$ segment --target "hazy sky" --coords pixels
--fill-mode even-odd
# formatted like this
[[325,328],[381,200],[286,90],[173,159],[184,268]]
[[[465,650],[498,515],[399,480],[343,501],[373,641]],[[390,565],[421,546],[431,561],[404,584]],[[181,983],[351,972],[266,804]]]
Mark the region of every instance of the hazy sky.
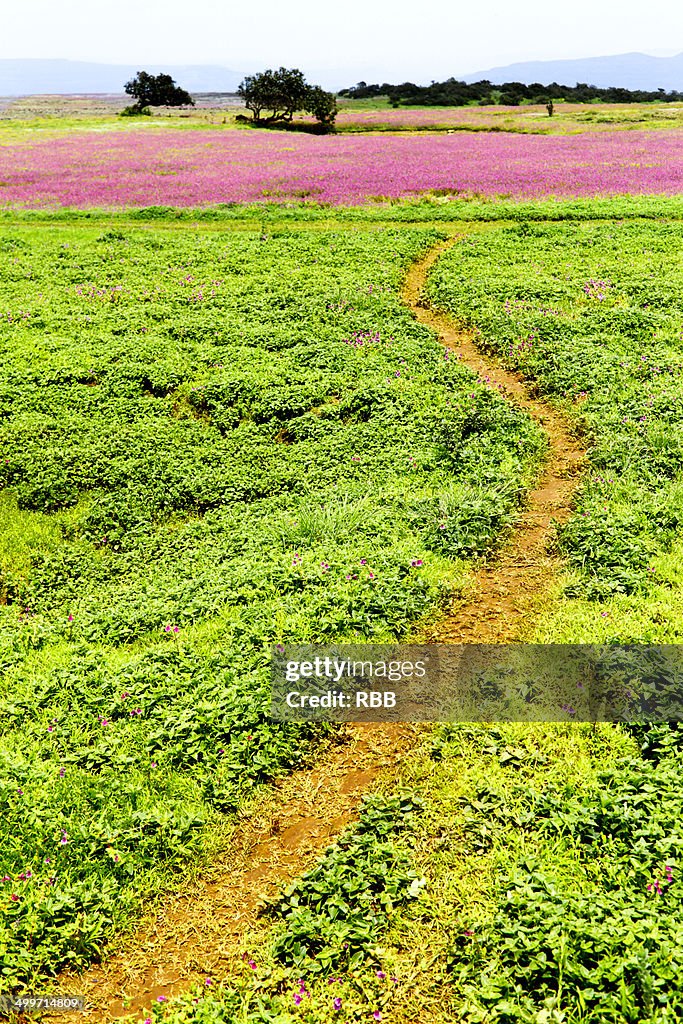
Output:
[[678,0],[608,0],[467,0],[272,0],[42,0],[3,0],[0,27],[0,57],[56,57],[116,63],[217,63],[244,73],[279,64],[302,67],[307,73],[343,70],[343,84],[348,84],[348,73],[373,80],[412,78],[423,82],[522,60],[593,56],[638,51],[661,55],[683,51],[683,4]]

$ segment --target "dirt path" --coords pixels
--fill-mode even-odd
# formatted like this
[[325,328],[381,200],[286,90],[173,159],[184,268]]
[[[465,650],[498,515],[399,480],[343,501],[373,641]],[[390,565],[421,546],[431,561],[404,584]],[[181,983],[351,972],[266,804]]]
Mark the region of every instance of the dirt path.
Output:
[[[122,943],[123,950],[79,977],[61,974],[59,992],[84,994],[88,1008],[84,1015],[59,1014],[61,1024],[73,1021],[104,1022],[148,1010],[159,996],[170,996],[214,975],[224,975],[244,949],[245,938],[251,936],[254,956],[265,927],[257,918],[258,903],[310,867],[341,830],[356,818],[362,795],[380,774],[394,767],[421,734],[417,727],[383,725],[346,725],[343,741],[313,769],[296,772],[275,786],[270,797],[237,833],[227,859],[214,865],[202,881],[184,886],[158,908],[157,916],[143,924],[134,937]],[[497,558],[473,574],[471,595],[459,601],[425,636],[433,642],[507,642],[523,638],[536,609],[548,593],[562,565],[546,550],[553,522],[567,518],[585,453],[562,415],[531,396],[521,377],[504,369],[478,352],[469,333],[457,328],[450,320],[426,307],[421,297],[428,271],[445,249],[458,242],[454,238],[437,246],[410,270],[401,296],[420,322],[437,331],[443,344],[458,352],[461,361],[531,414],[549,435],[550,449],[545,469],[510,539]]]
[[459,242],[454,237],[435,247],[409,270],[402,293],[403,299],[420,322],[436,331],[442,344],[457,353],[462,364],[473,370],[491,387],[528,412],[543,429],[549,440],[548,456],[536,487],[528,493],[525,507],[510,538],[496,557],[474,572],[466,595],[453,602],[448,614],[425,632],[424,638],[431,642],[454,643],[506,643],[526,639],[532,631],[536,615],[552,591],[564,563],[547,550],[554,522],[561,523],[569,517],[574,493],[579,484],[586,452],[565,416],[534,396],[520,374],[504,369],[496,360],[482,354],[474,344],[474,332],[460,328],[446,316],[431,309],[422,296],[429,270],[444,251]]
[[59,993],[84,995],[86,1012],[54,1015],[50,1018],[65,1024],[72,1021],[105,1022],[150,1009],[159,996],[169,997],[209,978],[226,975],[244,950],[245,939],[253,944],[247,952],[258,960],[259,937],[268,927],[257,919],[258,905],[312,865],[340,832],[356,819],[361,798],[382,771],[391,771],[418,737],[420,731],[408,725],[359,724],[344,727],[341,744],[332,747],[316,767],[296,772],[274,785],[271,795],[237,832],[228,854],[213,866],[199,882],[182,885],[178,894],[168,897],[158,909],[156,917],[143,923],[134,936],[122,941],[122,950],[80,976],[62,973],[59,979]]

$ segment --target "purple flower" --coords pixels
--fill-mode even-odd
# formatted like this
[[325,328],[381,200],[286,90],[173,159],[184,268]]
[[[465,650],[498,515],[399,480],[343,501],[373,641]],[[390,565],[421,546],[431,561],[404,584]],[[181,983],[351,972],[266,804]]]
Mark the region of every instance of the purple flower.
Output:
[[336,997],[333,1002],[333,1006],[335,1011],[336,1012],[340,1011],[342,1007],[342,1000],[340,997]]

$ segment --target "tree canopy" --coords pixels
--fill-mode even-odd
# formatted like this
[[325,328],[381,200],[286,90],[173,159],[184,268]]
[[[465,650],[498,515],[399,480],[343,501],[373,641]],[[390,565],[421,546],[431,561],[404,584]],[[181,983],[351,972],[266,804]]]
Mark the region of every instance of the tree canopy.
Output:
[[319,123],[330,126],[338,113],[335,95],[325,91],[319,86],[312,86],[307,83],[303,74],[299,69],[281,67],[277,70],[267,70],[244,78],[238,89],[238,93],[252,114],[253,121],[268,124],[291,121],[296,111],[304,111],[313,115]]
[[683,100],[683,93],[676,91],[665,92],[662,88],[656,91],[633,90],[617,87],[601,88],[585,83],[578,83],[574,86],[563,85],[553,82],[549,84],[509,82],[496,85],[487,80],[468,83],[451,78],[443,82],[433,82],[428,86],[420,86],[410,82],[398,84],[368,84],[363,81],[351,88],[340,90],[339,95],[357,99],[381,96],[387,96],[393,105],[458,106],[472,104],[498,104],[514,106],[524,102],[548,104],[552,100],[581,103],[596,101],[611,103],[651,102],[655,101],[676,102]]
[[132,96],[136,101],[135,105],[139,110],[149,106],[173,106],[194,105],[194,101],[189,93],[177,85],[171,76],[166,74],[153,75],[141,70],[134,78],[126,83],[124,87],[126,93]]

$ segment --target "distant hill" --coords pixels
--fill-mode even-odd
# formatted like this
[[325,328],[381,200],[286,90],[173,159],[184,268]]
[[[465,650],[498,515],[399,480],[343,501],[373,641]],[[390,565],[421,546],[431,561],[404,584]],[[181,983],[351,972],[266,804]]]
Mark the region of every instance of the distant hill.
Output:
[[655,90],[659,89],[683,91],[683,53],[670,57],[654,57],[639,53],[630,53],[621,55],[567,60],[522,62],[475,72],[467,75],[454,76],[467,83],[472,83],[485,79],[495,83],[518,81],[527,84],[536,83],[549,84],[553,82],[566,85],[573,85],[579,82],[605,88],[615,86],[631,89]]
[[164,72],[171,75],[179,85],[190,92],[235,92],[244,75],[225,67],[206,65],[161,65],[155,64],[133,65],[112,65],[68,60],[24,59],[0,59],[0,96],[16,96],[38,94],[124,93],[124,83],[142,69],[155,74]]

